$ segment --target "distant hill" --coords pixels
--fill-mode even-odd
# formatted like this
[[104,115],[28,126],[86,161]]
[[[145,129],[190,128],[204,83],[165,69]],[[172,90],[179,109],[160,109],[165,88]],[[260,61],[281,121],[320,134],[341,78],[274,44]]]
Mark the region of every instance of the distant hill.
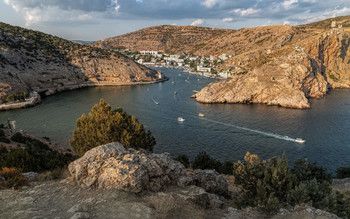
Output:
[[114,37],[98,41],[95,42],[95,45],[101,48],[106,48],[110,49],[124,47],[134,51],[145,49],[150,49],[163,50],[167,52],[176,53],[191,52],[195,48],[201,48],[206,41],[219,36],[234,32],[234,30],[212,28],[191,26],[162,25],[164,26],[158,26],[146,28],[141,30],[119,36]]
[[71,40],[72,42],[86,44],[90,44],[94,42],[95,41],[90,41],[76,40]]
[[45,93],[50,94],[63,90],[72,89],[84,86],[90,86],[102,84],[113,84],[143,82],[156,80],[156,72],[138,64],[119,53],[73,42],[54,36],[40,32],[9,25],[10,24],[0,23],[0,99],[3,100],[7,95],[21,93],[26,91],[39,90],[49,90]]
[[336,21],[338,26],[338,24],[343,26],[344,27],[350,27],[350,15],[346,15],[348,16],[341,16],[333,18],[329,18],[321,21],[311,23],[300,26],[307,28],[324,29],[328,29],[331,27],[331,23],[332,21]]

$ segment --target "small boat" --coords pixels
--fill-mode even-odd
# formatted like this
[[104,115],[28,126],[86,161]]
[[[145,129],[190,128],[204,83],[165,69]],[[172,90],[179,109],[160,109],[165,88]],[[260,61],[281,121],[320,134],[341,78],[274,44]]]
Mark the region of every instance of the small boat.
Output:
[[294,140],[298,143],[305,143],[305,140],[304,140],[300,138],[297,138]]
[[152,99],[156,105],[159,105],[159,102],[158,102],[152,98]]
[[173,80],[172,82],[173,86],[175,83]]
[[204,114],[200,113],[199,112],[198,116],[203,117],[204,117]]
[[177,95],[177,92],[175,90],[174,95]]
[[178,122],[184,122],[186,120],[182,118],[183,117],[178,117]]

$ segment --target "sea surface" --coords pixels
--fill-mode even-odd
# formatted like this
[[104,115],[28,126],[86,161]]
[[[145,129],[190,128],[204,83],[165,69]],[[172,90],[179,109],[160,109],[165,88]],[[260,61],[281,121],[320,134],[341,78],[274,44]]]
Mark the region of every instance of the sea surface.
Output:
[[[230,160],[234,161],[242,160],[246,152],[254,153],[265,159],[286,153],[290,163],[299,158],[307,158],[325,167],[331,172],[341,166],[350,166],[350,90],[332,90],[323,99],[312,99],[312,108],[307,110],[288,109],[275,106],[235,104],[201,104],[190,98],[194,90],[199,90],[216,79],[203,78],[183,72],[178,69],[168,69],[162,68],[163,73],[171,80],[161,83],[148,85],[113,87],[97,87],[65,92],[43,99],[43,103],[32,108],[0,112],[0,123],[6,123],[7,119],[16,120],[16,129],[22,129],[35,135],[49,137],[53,142],[69,147],[68,140],[72,138],[72,131],[76,128],[75,121],[84,113],[88,113],[95,104],[102,98],[113,107],[122,107],[127,113],[135,115],[156,138],[155,153],[168,152],[174,157],[180,154],[186,154],[192,159],[201,151],[206,151],[213,157],[222,161]],[[303,144],[295,142],[296,137],[306,140]],[[182,123],[178,122],[178,116],[186,120]],[[205,117],[199,117],[197,113],[203,113]]]

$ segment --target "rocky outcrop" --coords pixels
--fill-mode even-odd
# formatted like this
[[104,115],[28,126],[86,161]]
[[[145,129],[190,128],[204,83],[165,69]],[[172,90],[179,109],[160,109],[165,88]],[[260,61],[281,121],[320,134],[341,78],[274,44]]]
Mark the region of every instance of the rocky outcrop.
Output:
[[146,151],[139,151],[132,149],[125,149],[121,144],[116,142],[94,148],[85,153],[83,157],[71,163],[68,167],[74,181],[79,185],[84,188],[118,189],[134,193],[139,193],[143,191],[148,191],[157,192],[163,190],[171,185],[182,187],[183,189],[181,194],[185,195],[190,200],[205,207],[222,206],[224,198],[219,197],[229,197],[228,183],[225,178],[213,170],[197,170],[188,174],[183,165],[179,162],[172,160],[168,153],[158,154],[147,153]]
[[170,155],[166,153],[160,154],[148,154],[143,151],[138,151],[131,149],[126,150],[120,143],[112,143],[94,148],[89,151],[81,158],[73,162],[69,166],[69,170],[76,182],[83,187],[96,187],[106,189],[119,189],[130,192],[138,193],[145,190],[158,191],[165,187],[166,185],[175,183],[179,177],[185,173],[184,166],[180,163],[170,159]]
[[204,103],[260,103],[300,109],[310,108],[310,104],[308,98],[322,98],[327,92],[329,87],[350,87],[350,50],[348,45],[350,45],[350,38],[348,33],[341,31],[330,31],[315,38],[315,37],[305,41],[295,48],[290,46],[272,52],[270,51],[264,54],[260,54],[259,61],[253,65],[250,62],[252,57],[247,56],[247,63],[242,65],[251,68],[246,71],[242,72],[242,67],[236,67],[240,70],[235,71],[231,80],[210,84],[195,95],[196,101]]

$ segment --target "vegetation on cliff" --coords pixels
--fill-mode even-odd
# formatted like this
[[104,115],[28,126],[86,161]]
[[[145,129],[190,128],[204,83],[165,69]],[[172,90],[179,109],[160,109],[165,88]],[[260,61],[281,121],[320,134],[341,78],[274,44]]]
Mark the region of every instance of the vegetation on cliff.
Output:
[[113,142],[121,142],[125,147],[129,147],[137,149],[145,149],[151,151],[156,143],[155,138],[152,136],[150,131],[146,131],[141,123],[133,116],[129,115],[120,108],[112,110],[110,105],[106,103],[102,98],[99,103],[94,106],[88,116],[84,114],[76,121],[77,129],[73,131],[73,139],[69,142],[76,154],[80,156],[84,155],[85,152],[95,147]]

